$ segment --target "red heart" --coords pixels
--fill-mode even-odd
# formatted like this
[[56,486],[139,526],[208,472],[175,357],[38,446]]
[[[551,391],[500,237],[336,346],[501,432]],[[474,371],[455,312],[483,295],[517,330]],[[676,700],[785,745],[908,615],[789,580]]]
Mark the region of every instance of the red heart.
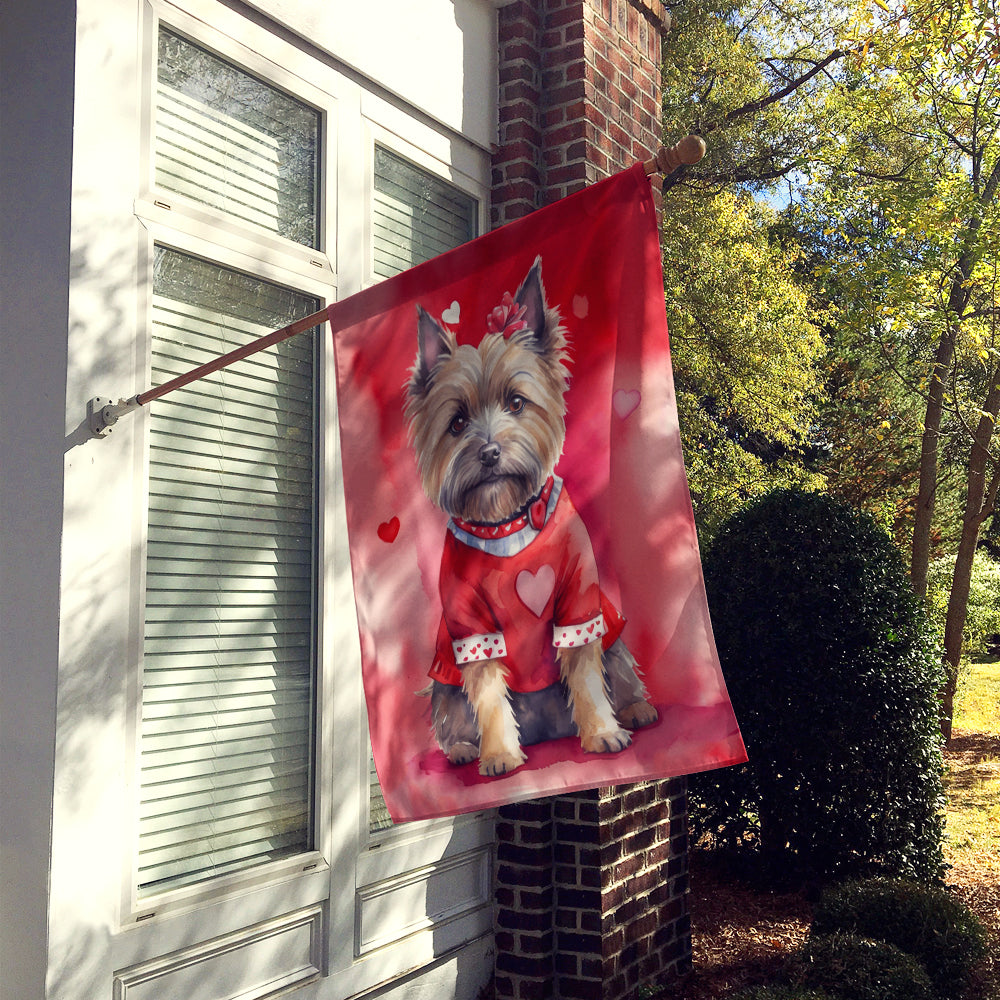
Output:
[[384,522],[379,525],[377,529],[378,537],[383,541],[391,544],[397,537],[400,527],[399,517],[393,516],[388,522]]

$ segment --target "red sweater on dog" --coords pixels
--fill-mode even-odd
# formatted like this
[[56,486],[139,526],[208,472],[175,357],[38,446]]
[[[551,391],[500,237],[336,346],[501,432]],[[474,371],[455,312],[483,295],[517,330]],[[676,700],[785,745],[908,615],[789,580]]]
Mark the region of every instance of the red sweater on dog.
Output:
[[544,524],[537,532],[529,525],[495,543],[490,539],[472,539],[456,525],[449,525],[442,558],[439,586],[443,610],[431,678],[446,684],[462,685],[461,665],[485,659],[501,659],[505,665],[508,687],[519,692],[538,691],[560,680],[556,649],[601,641],[603,649],[609,648],[620,635],[626,621],[600,590],[597,567],[587,529],[564,489],[559,488],[549,503]]

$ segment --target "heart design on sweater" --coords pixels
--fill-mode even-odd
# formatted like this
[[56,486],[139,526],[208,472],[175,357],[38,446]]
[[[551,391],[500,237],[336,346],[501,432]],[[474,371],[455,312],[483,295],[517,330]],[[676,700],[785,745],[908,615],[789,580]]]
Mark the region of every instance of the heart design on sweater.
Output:
[[556,577],[554,568],[549,565],[543,565],[534,573],[528,570],[522,570],[517,576],[515,582],[516,593],[523,604],[537,617],[541,617],[554,590]]

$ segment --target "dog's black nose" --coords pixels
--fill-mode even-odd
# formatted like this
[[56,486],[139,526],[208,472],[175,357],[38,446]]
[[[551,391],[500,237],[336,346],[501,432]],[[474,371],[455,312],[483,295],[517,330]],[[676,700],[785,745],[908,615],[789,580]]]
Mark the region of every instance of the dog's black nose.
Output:
[[479,453],[479,458],[482,465],[489,468],[494,466],[499,462],[501,451],[500,445],[494,442],[489,442],[481,447]]

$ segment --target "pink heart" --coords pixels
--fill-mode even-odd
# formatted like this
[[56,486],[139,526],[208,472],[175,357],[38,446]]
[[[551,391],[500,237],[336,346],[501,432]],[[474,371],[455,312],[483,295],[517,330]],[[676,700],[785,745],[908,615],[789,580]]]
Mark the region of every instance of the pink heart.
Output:
[[397,536],[400,529],[400,522],[398,517],[394,516],[390,521],[380,523],[377,529],[378,537],[384,542],[392,544]]
[[641,395],[639,390],[625,390],[619,389],[613,395],[613,406],[616,413],[622,420],[626,419],[639,406],[641,399]]
[[534,573],[523,569],[517,576],[515,583],[516,592],[520,600],[536,617],[540,617],[546,606],[554,590],[555,584],[555,570],[549,565],[543,565]]

